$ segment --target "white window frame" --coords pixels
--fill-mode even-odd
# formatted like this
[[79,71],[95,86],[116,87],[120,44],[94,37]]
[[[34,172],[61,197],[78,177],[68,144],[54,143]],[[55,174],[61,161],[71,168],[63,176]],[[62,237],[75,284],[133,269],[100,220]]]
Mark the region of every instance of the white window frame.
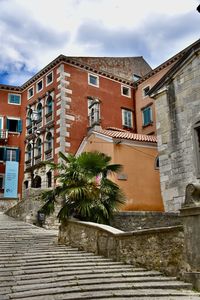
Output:
[[[99,76],[96,75],[92,73],[88,73],[88,84],[95,87],[99,87]],[[90,80],[90,76],[96,77],[97,81],[97,84],[96,85],[91,83]]]
[[[125,96],[126,97],[131,98],[131,88],[130,87],[125,85],[121,85],[121,95]],[[128,89],[128,95],[124,94],[123,91],[124,88]]]
[[2,128],[0,128],[0,129],[4,129],[4,117],[0,116],[0,118],[2,121]]
[[[15,120],[19,121],[23,119],[21,119],[16,117],[12,117],[8,116],[7,119],[11,120]],[[19,132],[14,131],[10,131],[7,129],[9,133],[15,134],[19,134]]]
[[3,183],[1,189],[4,189],[5,183],[5,174],[4,173],[0,173],[0,177],[3,178]]
[[147,95],[145,95],[145,89],[148,87],[150,91],[151,87],[150,85],[146,85],[146,86],[142,88],[142,94],[143,98],[150,97]]
[[[54,79],[53,71],[49,72],[46,76],[46,86],[50,85],[53,81]],[[52,81],[48,83],[47,81],[47,77],[51,74],[52,74]]]
[[[21,96],[20,94],[13,93],[9,93],[8,95],[8,104],[15,105],[21,105]],[[20,103],[12,103],[9,101],[10,99],[10,95],[12,95],[19,96],[20,98]]]
[[[44,84],[43,83],[43,79],[40,79],[40,80],[36,82],[36,91],[37,93],[43,90]],[[38,89],[38,85],[41,81],[42,83],[42,88],[40,89]]]
[[[28,100],[32,98],[34,95],[34,86],[33,86],[29,88],[27,92],[27,96]],[[33,95],[31,96],[29,96],[29,92],[32,88],[33,90]]]
[[[122,125],[129,128],[133,128],[133,114],[131,110],[126,109],[122,109]],[[125,123],[125,119],[124,112],[130,112],[131,114],[131,126],[127,126]]]

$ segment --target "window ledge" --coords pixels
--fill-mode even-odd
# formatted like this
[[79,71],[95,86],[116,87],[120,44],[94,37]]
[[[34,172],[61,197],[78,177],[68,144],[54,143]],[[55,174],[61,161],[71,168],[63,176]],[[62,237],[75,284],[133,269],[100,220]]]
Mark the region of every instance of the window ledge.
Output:
[[149,123],[142,126],[142,128],[145,128],[149,126],[153,126],[153,121]]

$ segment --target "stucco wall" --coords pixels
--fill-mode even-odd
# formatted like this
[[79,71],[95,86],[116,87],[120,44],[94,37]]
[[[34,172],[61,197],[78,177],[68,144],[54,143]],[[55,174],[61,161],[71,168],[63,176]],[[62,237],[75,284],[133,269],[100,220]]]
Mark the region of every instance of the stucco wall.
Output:
[[89,251],[99,255],[109,257],[115,260],[133,264],[133,265],[161,271],[166,274],[171,275],[180,275],[186,266],[184,253],[183,232],[182,226],[135,231],[126,233],[109,226],[87,222],[81,222],[70,220],[61,225],[59,233],[59,243],[73,246],[83,250]]
[[99,137],[94,134],[89,139],[83,151],[92,151],[96,150],[104,153],[112,157],[112,163],[122,164],[123,168],[121,173],[125,175],[125,179],[120,179],[117,176],[112,178],[124,192],[127,199],[126,204],[119,209],[123,210],[156,211],[163,211],[163,206],[160,189],[159,170],[155,170],[155,159],[157,156],[157,151],[156,146],[149,146],[144,143],[127,143],[127,145],[123,143],[116,145],[110,141]]
[[158,146],[160,161],[160,174],[161,188],[165,209],[167,211],[175,211],[179,210],[184,200],[185,194],[185,188],[188,183],[199,183],[196,173],[196,159],[194,153],[194,145],[193,126],[200,118],[200,96],[200,70],[199,66],[200,62],[200,56],[196,55],[191,58],[178,72],[172,82],[167,87],[166,91],[157,96],[156,103],[157,124]]

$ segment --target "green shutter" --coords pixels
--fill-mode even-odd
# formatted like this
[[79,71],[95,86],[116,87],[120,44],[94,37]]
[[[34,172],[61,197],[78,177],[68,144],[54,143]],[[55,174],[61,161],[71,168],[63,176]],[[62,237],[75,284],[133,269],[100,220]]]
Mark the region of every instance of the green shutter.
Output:
[[18,120],[18,126],[17,131],[21,133],[22,131],[22,120]]
[[18,149],[16,149],[16,161],[19,162],[20,152],[20,150]]

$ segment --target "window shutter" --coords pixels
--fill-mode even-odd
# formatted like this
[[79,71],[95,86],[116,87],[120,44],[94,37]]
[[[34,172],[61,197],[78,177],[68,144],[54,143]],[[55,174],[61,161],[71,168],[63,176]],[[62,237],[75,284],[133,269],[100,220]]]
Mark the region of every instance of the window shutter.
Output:
[[21,133],[22,131],[22,120],[18,120],[18,126],[17,131]]
[[6,147],[4,148],[3,157],[3,161],[6,161]]
[[16,149],[16,161],[19,162],[20,152],[20,150],[18,149]]
[[10,121],[7,117],[6,120],[6,130],[7,128],[9,132],[10,127],[9,129],[10,125],[9,127],[10,124]]

